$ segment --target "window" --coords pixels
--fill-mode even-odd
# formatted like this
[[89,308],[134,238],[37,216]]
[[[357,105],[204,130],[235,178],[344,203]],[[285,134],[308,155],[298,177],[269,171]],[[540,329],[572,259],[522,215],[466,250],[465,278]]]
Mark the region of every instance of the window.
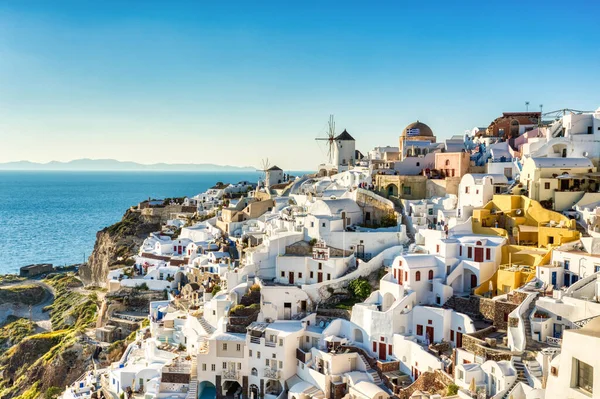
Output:
[[227,364],[228,363],[224,362],[222,363],[224,371],[226,368],[227,370]]
[[432,324],[432,320],[428,320],[428,324],[431,325]]
[[459,246],[459,256],[462,256],[462,246]]
[[403,189],[403,194],[406,195],[411,195],[411,187],[409,186],[404,186]]
[[420,271],[417,271],[415,275],[415,281],[420,281]]
[[214,371],[212,372],[216,371],[216,367],[215,364],[211,364],[211,371]]
[[469,186],[465,187],[465,193],[468,194],[469,194],[469,187],[467,187]]
[[417,325],[417,335],[423,335],[423,326],[421,325]]
[[490,260],[491,258],[491,250],[490,248],[486,248],[486,260]]
[[370,212],[366,212],[365,216],[365,220],[368,221],[372,220],[371,219],[370,214]]
[[282,271],[281,273],[281,277],[285,277],[285,271]]
[[249,350],[249,357],[252,357],[252,350]]
[[257,359],[260,359],[261,355],[260,357],[260,351],[257,351]]
[[551,367],[551,374],[556,377],[557,375],[558,377],[558,369],[555,367]]
[[431,280],[434,278],[434,274],[433,270],[429,270],[428,275],[428,279]]
[[251,375],[256,376],[258,375],[257,369],[256,368],[252,368],[251,373]]
[[420,166],[420,162],[417,162],[416,165],[417,167]]
[[600,272],[600,265],[594,265],[594,273],[596,273]]
[[314,227],[314,222],[311,222],[311,226],[309,227]]
[[206,365],[204,362],[202,365],[202,371],[206,371],[207,367],[206,369]]
[[279,368],[283,368],[283,364],[282,361],[279,361]]
[[564,262],[564,268],[565,270],[569,270],[570,260],[565,259]]
[[458,373],[458,379],[460,380],[464,380],[464,375],[463,370],[460,370],[459,368]]
[[265,359],[265,365],[268,366],[269,366],[269,359]]
[[440,246],[438,243],[436,246],[436,252],[439,253],[440,251]]
[[331,280],[331,275],[329,272],[327,275],[327,280]]
[[283,339],[279,339],[279,346],[283,346]]
[[554,244],[554,238],[553,236],[549,236],[548,239],[548,244]]
[[227,344],[225,343],[224,342],[222,346],[224,351],[228,350],[227,349]]
[[405,272],[405,281],[408,281],[408,272]]
[[276,354],[274,352],[272,355],[273,360],[274,359],[276,358]]
[[314,274],[311,270],[310,275],[311,280],[314,276]]
[[574,362],[573,372],[575,373],[574,384],[574,388],[578,388],[588,393],[593,394],[593,367],[586,363],[574,358],[573,360]]
[[237,363],[238,367],[237,366],[238,370],[241,370],[241,363]]
[[468,254],[467,256],[469,259],[472,258],[472,247],[468,247]]
[[322,227],[326,227],[326,223],[324,221],[322,224]]
[[241,344],[237,344],[236,347],[236,349],[238,352],[241,351]]
[[550,184],[549,182],[545,182],[544,184],[544,188],[547,190],[550,189]]
[[450,340],[453,341],[454,341],[454,330],[450,330]]
[[302,278],[302,274],[300,271],[298,274],[299,279],[300,278]]
[[450,165],[450,161],[448,160],[445,161],[445,166],[449,166]]

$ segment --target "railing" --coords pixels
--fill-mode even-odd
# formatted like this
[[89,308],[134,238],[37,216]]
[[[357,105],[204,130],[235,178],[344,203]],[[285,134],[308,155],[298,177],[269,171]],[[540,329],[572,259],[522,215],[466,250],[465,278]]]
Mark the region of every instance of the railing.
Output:
[[573,322],[573,324],[580,328],[584,327],[585,325],[593,319],[599,316],[593,316],[589,318],[588,318]]
[[276,347],[276,342],[274,342],[266,341],[265,344],[265,346],[270,347]]
[[264,377],[272,379],[279,379],[279,370],[269,369],[271,368],[265,368],[264,373]]
[[239,374],[237,371],[233,370],[226,370],[222,372],[222,377],[223,379],[238,380],[239,378]]
[[547,339],[547,343],[551,345],[561,346],[562,344],[562,340],[561,338],[557,338],[548,336]]
[[250,337],[250,342],[255,344],[259,344],[261,343],[260,341],[260,337]]

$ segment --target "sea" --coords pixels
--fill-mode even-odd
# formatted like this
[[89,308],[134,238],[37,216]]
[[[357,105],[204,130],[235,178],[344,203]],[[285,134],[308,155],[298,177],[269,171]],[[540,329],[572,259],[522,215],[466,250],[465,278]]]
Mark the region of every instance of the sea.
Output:
[[192,196],[205,191],[217,182],[234,183],[245,180],[255,182],[260,178],[260,172],[243,170],[232,172],[78,172],[0,171],[0,274],[17,273],[21,266],[36,263],[51,263],[56,266],[83,263],[93,250],[97,231],[119,221],[129,207],[149,198],[159,198]]

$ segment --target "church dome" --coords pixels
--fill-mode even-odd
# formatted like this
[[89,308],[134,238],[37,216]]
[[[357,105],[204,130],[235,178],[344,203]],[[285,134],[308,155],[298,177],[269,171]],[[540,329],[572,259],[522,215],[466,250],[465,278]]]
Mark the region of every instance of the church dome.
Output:
[[405,137],[407,138],[417,136],[421,136],[434,137],[433,132],[429,126],[421,122],[417,121],[408,125],[403,131],[401,137]]

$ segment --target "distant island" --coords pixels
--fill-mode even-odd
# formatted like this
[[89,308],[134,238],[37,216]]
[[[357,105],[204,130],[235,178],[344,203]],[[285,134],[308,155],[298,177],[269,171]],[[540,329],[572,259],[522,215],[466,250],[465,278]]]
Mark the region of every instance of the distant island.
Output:
[[0,171],[175,171],[179,172],[226,171],[254,171],[255,167],[242,167],[227,165],[205,164],[175,164],[159,163],[147,165],[129,161],[120,161],[112,159],[78,159],[66,162],[54,161],[46,163],[39,163],[27,161],[18,161],[14,162],[0,163]]

